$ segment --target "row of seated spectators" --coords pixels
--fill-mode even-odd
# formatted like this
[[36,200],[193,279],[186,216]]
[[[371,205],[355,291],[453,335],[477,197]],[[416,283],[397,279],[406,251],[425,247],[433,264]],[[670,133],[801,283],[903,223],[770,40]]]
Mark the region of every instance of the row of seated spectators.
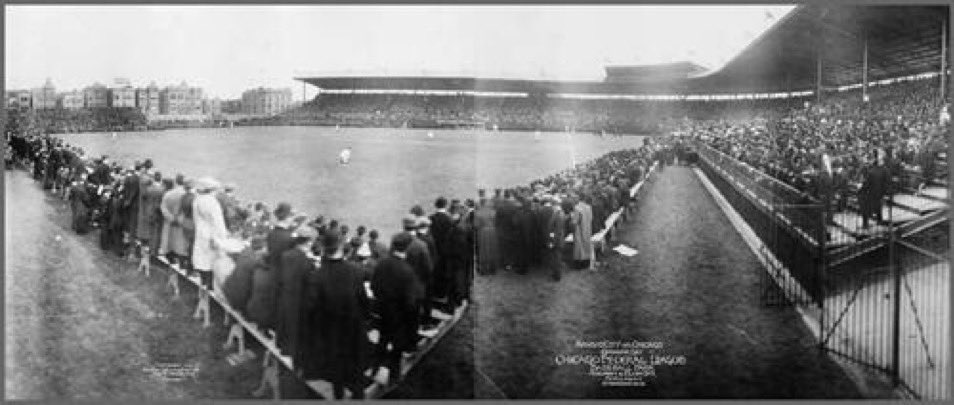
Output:
[[443,122],[453,122],[490,129],[631,133],[658,133],[670,119],[688,117],[694,118],[733,116],[740,111],[745,116],[751,115],[753,110],[766,110],[793,101],[789,100],[729,101],[646,101],[624,100],[586,100],[551,98],[541,95],[526,97],[493,97],[345,94],[325,94],[301,107],[272,118],[267,122],[307,125],[339,125],[373,127],[438,126]]
[[938,96],[936,80],[920,80],[870,88],[867,103],[861,98],[860,90],[828,95],[819,103],[805,101],[798,107],[741,120],[686,120],[673,123],[672,132],[699,140],[730,156],[740,160],[806,194],[819,200],[832,193],[839,210],[845,209],[850,197],[858,199],[859,210],[865,211],[864,196],[868,190],[869,174],[875,166],[888,170],[885,194],[904,189],[917,189],[930,184],[942,174],[937,171],[940,153],[947,149],[946,128],[946,106]]

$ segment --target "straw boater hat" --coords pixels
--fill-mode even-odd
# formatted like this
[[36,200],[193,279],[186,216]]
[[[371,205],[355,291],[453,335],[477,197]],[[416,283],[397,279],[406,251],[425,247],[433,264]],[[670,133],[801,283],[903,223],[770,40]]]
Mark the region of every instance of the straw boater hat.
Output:
[[300,238],[310,240],[315,240],[318,236],[317,230],[309,226],[300,226],[292,233],[292,237],[296,238]]
[[418,229],[425,228],[429,227],[431,225],[431,221],[426,217],[419,217],[416,223],[416,226]]
[[402,223],[404,230],[416,228],[417,223],[417,219],[413,214],[409,214],[402,219]]
[[204,177],[195,181],[195,185],[194,188],[198,191],[208,191],[213,190],[219,187],[219,182],[214,179],[210,177]]

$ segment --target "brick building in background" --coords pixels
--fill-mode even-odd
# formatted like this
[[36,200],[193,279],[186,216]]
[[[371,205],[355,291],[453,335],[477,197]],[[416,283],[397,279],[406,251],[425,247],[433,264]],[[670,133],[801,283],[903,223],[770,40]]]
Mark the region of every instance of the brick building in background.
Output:
[[57,95],[54,87],[50,79],[48,78],[42,87],[33,89],[31,90],[32,102],[32,108],[37,109],[54,109],[57,105]]
[[245,91],[242,95],[241,106],[242,104],[242,112],[249,115],[262,115],[269,116],[278,114],[287,110],[291,104],[292,94],[291,89],[269,89],[260,87],[258,88]]

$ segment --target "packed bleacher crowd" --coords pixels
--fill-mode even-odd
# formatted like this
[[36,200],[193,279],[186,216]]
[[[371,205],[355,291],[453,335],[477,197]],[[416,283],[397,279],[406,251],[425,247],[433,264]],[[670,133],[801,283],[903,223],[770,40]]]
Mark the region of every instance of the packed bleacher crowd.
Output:
[[[660,123],[655,119],[656,103],[590,101],[551,99],[544,96],[528,97],[493,97],[385,95],[357,94],[325,94],[306,104],[278,116],[250,121],[257,124],[313,125],[376,127],[474,127],[504,130],[524,130],[626,133],[648,133],[658,131]],[[633,113],[637,109],[646,109],[639,113]]]
[[[404,231],[384,242],[378,232],[359,225],[354,231],[338,220],[302,215],[285,202],[272,209],[264,203],[244,204],[234,195],[235,187],[206,177],[196,179],[161,173],[148,158],[127,168],[105,156],[90,159],[83,150],[49,135],[8,133],[5,138],[6,166],[27,168],[42,187],[70,202],[72,229],[80,235],[99,230],[98,243],[103,250],[132,262],[154,260],[167,263],[222,299],[261,330],[273,332],[280,352],[290,357],[299,375],[307,380],[323,379],[333,383],[335,396],[341,398],[345,387],[358,398],[371,380],[386,386],[400,377],[401,358],[416,350],[421,340],[435,336],[439,323],[450,318],[469,300],[474,269],[485,275],[508,267],[522,272],[534,265],[552,266],[556,279],[561,274],[565,235],[574,234],[572,259],[583,268],[594,258],[591,237],[607,226],[605,221],[611,213],[630,204],[629,188],[645,174],[662,149],[649,141],[639,149],[615,152],[526,186],[500,191],[491,200],[480,191],[481,201],[438,198],[430,215],[420,206],[412,207],[402,222]],[[377,330],[377,341],[371,341],[367,332]]]
[[702,142],[784,183],[804,196],[801,201],[785,201],[793,204],[817,201],[831,204],[829,213],[852,208],[861,212],[865,228],[871,216],[881,221],[882,201],[885,196],[902,189],[918,190],[938,180],[945,174],[937,170],[939,157],[947,147],[946,126],[940,124],[940,116],[947,109],[938,96],[936,80],[920,80],[870,88],[867,102],[863,101],[859,90],[826,95],[820,104],[803,100],[800,106],[739,120],[687,120],[674,123],[672,132]]

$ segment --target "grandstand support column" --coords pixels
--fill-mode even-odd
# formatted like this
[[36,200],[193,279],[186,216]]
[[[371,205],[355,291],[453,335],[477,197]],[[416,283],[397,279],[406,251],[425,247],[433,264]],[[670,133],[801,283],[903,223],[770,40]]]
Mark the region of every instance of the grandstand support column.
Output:
[[892,312],[893,319],[891,345],[892,350],[891,375],[892,382],[896,387],[900,385],[900,312],[901,290],[902,274],[901,261],[897,251],[897,230],[893,227],[889,230],[888,253],[892,277],[893,291],[891,296],[893,305]]
[[863,55],[862,90],[862,102],[864,103],[868,98],[867,93],[868,95],[868,44],[867,31],[865,34]]
[[946,96],[946,72],[947,68],[946,64],[947,60],[947,43],[946,39],[947,35],[947,22],[943,21],[941,29],[941,50],[940,57],[941,61],[940,78],[940,89],[939,94],[942,101]]
[[816,72],[816,103],[821,103],[822,83],[822,64],[821,49],[817,50],[816,63],[817,67]]

